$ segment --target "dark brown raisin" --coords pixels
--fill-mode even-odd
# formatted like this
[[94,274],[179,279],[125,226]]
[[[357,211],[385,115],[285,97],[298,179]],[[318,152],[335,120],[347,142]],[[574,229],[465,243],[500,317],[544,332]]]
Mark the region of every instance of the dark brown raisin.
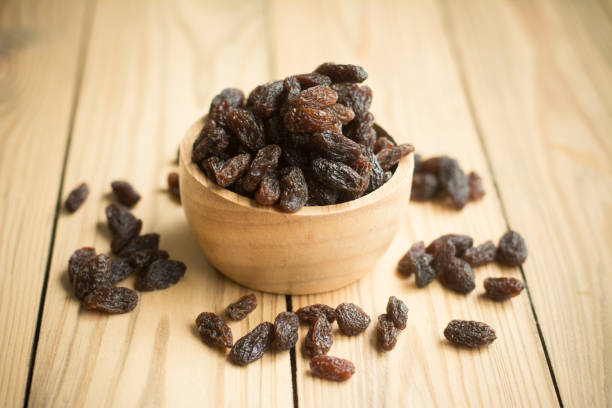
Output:
[[263,85],[257,86],[249,95],[247,103],[247,106],[251,108],[256,115],[262,118],[267,118],[279,111],[284,101],[284,92],[283,81],[272,81]]
[[287,102],[287,110],[294,108],[309,108],[319,110],[321,110],[336,103],[338,96],[334,90],[326,86],[314,86],[300,92]]
[[303,307],[297,310],[296,313],[298,316],[301,323],[309,324],[309,325],[313,324],[317,317],[321,314],[325,316],[330,323],[333,323],[336,319],[336,314],[335,309],[327,305],[321,304],[314,304],[307,306]]
[[473,267],[481,266],[491,262],[495,261],[497,249],[492,241],[488,241],[478,246],[466,249],[464,254],[462,255],[462,259],[469,263]]
[[386,313],[389,318],[397,328],[401,330],[405,329],[408,316],[408,308],[403,301],[399,300],[395,296],[391,296],[388,301],[386,309]]
[[507,266],[519,266],[526,260],[528,253],[526,245],[524,240],[520,234],[514,231],[510,230],[502,236],[499,242],[497,251],[496,260],[500,263]]
[[128,288],[123,287],[103,286],[95,289],[84,298],[83,304],[87,310],[95,310],[111,314],[120,314],[129,312],[135,308],[138,302],[138,296],[136,292]]
[[521,293],[524,288],[524,284],[520,281],[514,278],[500,277],[502,278],[487,278],[484,282],[484,286],[487,296],[492,299],[498,301],[503,301],[516,296]]
[[311,137],[311,142],[316,151],[326,158],[333,161],[337,161],[345,163],[349,163],[358,159],[361,155],[361,147],[359,144],[339,133],[331,131],[313,133]]
[[406,276],[410,276],[414,271],[414,265],[417,258],[425,252],[425,247],[423,241],[418,241],[413,244],[400,260],[397,268],[400,273]]
[[318,315],[313,324],[310,328],[306,336],[304,345],[306,353],[311,357],[319,355],[326,354],[332,346],[333,342],[332,328],[330,323],[324,315]]
[[304,150],[302,146],[297,146],[293,143],[301,141],[300,138],[292,137],[291,138],[289,133],[286,138],[282,143],[282,151],[281,156],[283,165],[297,167],[301,169],[305,169],[308,167],[310,159],[308,153]]
[[213,156],[207,159],[206,159],[200,163],[200,167],[203,172],[212,180],[216,182],[216,174],[223,168],[224,162],[222,159],[216,156]]
[[328,186],[339,190],[350,191],[358,191],[361,189],[363,180],[360,174],[346,164],[321,158],[316,158],[312,163],[312,169],[313,173],[321,183]]
[[128,258],[119,257],[112,260],[111,265],[111,270],[109,280],[109,284],[113,285],[122,281],[132,274],[135,270]]
[[473,240],[470,236],[461,234],[445,234],[430,243],[426,248],[426,252],[431,253],[435,253],[438,246],[444,241],[448,241],[452,242],[455,247],[455,256],[460,257],[464,254],[467,249],[473,247]]
[[225,129],[217,125],[214,120],[209,120],[204,126],[201,131],[193,146],[192,157],[193,162],[198,163],[211,156],[217,156],[226,150],[229,146],[231,137]]
[[281,154],[281,148],[277,145],[269,145],[260,149],[251,163],[243,179],[242,186],[246,192],[252,192],[256,190],[263,177],[268,171],[270,169],[276,168]]
[[287,131],[284,125],[282,117],[276,115],[271,117],[266,120],[264,125],[266,140],[268,144],[276,144],[280,145],[287,136]]
[[385,170],[389,170],[398,163],[400,159],[410,153],[414,152],[414,146],[407,144],[404,144],[397,146],[380,150],[376,155],[377,159],[381,166]]
[[337,203],[338,197],[338,191],[335,189],[322,184],[316,178],[312,177],[306,178],[308,188],[308,192],[309,196],[308,205],[313,206],[319,206],[332,205]]
[[414,159],[414,172],[416,173],[421,171],[421,167],[422,157],[420,154],[416,153],[415,152]]
[[356,118],[342,129],[345,135],[359,144],[373,148],[376,140],[376,133],[373,128],[374,120],[374,115],[368,112],[361,116]]
[[308,199],[308,188],[302,170],[297,167],[288,167],[281,170],[280,175],[280,187],[281,191],[279,204],[281,209],[286,212],[295,212],[302,208],[306,203]]
[[358,306],[352,303],[341,303],[336,309],[336,317],[338,325],[342,333],[348,336],[354,336],[359,334],[364,331],[369,325],[371,321],[370,317]]
[[286,128],[291,132],[299,133],[302,132],[320,132],[326,130],[341,129],[341,122],[332,114],[326,111],[303,107],[290,109],[284,116],[284,123]]
[[119,253],[134,237],[138,236],[142,228],[142,221],[131,214],[131,212],[126,208],[120,205],[113,203],[106,207],[106,213],[107,223],[112,234],[111,247],[113,253]]
[[126,256],[134,252],[136,252],[150,249],[153,250],[158,249],[159,245],[160,236],[156,233],[148,233],[134,238],[117,254],[120,256]]
[[324,355],[314,356],[310,361],[310,368],[313,375],[325,379],[333,381],[347,381],[355,372],[355,367],[353,363],[347,360],[341,358]]
[[203,312],[196,317],[196,326],[203,341],[207,344],[214,347],[229,348],[233,347],[233,339],[232,332],[229,326],[227,326],[220,317],[213,313]]
[[321,64],[314,72],[327,76],[335,83],[359,83],[365,81],[368,77],[367,72],[360,66],[348,64],[337,64],[329,62]]
[[454,258],[455,260],[456,250],[454,243],[449,239],[445,239],[440,241],[432,248],[428,247],[429,253],[433,256],[433,260],[431,261],[431,265],[435,271],[436,275],[441,274],[448,265],[450,265]]
[[81,206],[88,196],[89,192],[89,188],[86,183],[82,183],[79,185],[70,192],[66,200],[65,205],[66,210],[72,213],[76,211]]
[[443,269],[439,273],[439,280],[444,286],[464,295],[470,292],[475,288],[475,280],[473,271],[470,265],[465,261],[459,258],[453,258],[449,264],[444,265]]
[[452,320],[447,326],[444,331],[444,336],[451,342],[455,344],[465,346],[471,348],[475,348],[490,344],[497,338],[495,332],[491,327],[484,323],[475,321],[456,320]]
[[473,171],[468,174],[468,181],[470,192],[470,200],[475,201],[480,200],[486,193],[483,186],[481,177],[475,172]]
[[117,198],[120,203],[130,208],[136,205],[136,204],[141,198],[140,194],[135,190],[131,184],[125,181],[112,181],[111,185],[113,192]]
[[128,259],[131,265],[136,268],[143,269],[147,268],[150,264],[160,259],[169,259],[169,253],[163,250],[151,249],[146,249],[139,251],[133,252],[129,254]]
[[300,85],[301,85],[302,89],[306,89],[314,86],[321,85],[328,86],[332,83],[331,79],[327,76],[319,73],[313,72],[314,73],[301,74],[293,76],[298,80]]
[[103,286],[109,286],[110,277],[111,261],[110,257],[104,254],[99,254],[89,259],[73,276],[73,284],[75,296],[79,299],[83,299],[90,293],[96,289]]
[[439,185],[437,177],[435,175],[427,173],[415,173],[413,176],[411,194],[411,200],[416,201],[428,201],[434,199],[438,194],[438,190]]
[[369,185],[370,179],[372,172],[372,163],[367,155],[362,154],[355,160],[348,165],[355,170],[359,176],[359,188],[354,191],[346,191],[340,193],[346,201],[357,199],[363,195],[367,189]]
[[421,160],[419,163],[419,172],[433,174],[437,176],[440,170],[442,161],[449,158],[445,156],[435,156],[437,157],[432,157],[425,160]]
[[388,138],[383,136],[384,137],[378,137],[375,144],[373,149],[374,153],[377,153],[384,149],[391,149],[395,146],[393,142],[389,139]]
[[247,171],[251,158],[250,154],[246,153],[237,155],[231,158],[224,163],[222,168],[217,172],[215,174],[215,179],[218,185],[223,187],[227,187],[231,185],[235,182]]
[[324,109],[335,116],[342,124],[342,125],[346,125],[354,119],[355,113],[348,107],[338,103],[329,106]]
[[274,327],[272,323],[268,322],[263,322],[257,326],[250,332],[246,335],[238,340],[231,349],[229,356],[230,361],[238,365],[246,365],[262,357],[265,352],[269,349],[274,339]]
[[74,277],[90,260],[96,256],[95,249],[91,247],[84,247],[75,251],[69,260],[68,265],[68,275],[70,283],[73,284]]
[[139,273],[136,283],[136,289],[143,291],[148,291],[165,289],[177,283],[185,274],[186,268],[185,264],[179,261],[164,259],[158,259],[150,264],[147,268]]
[[422,288],[426,286],[432,282],[436,278],[437,273],[431,264],[433,260],[433,256],[427,253],[423,253],[416,258],[414,266],[415,280],[417,287]]
[[461,209],[468,203],[470,196],[470,190],[467,177],[455,159],[451,159],[447,157],[443,157],[440,163],[438,175],[438,180],[441,188],[451,199],[455,208]]
[[227,112],[227,120],[229,129],[238,139],[242,145],[254,152],[255,152],[264,147],[266,142],[263,130],[263,124],[260,119],[256,118],[253,113],[245,109],[233,108]]
[[369,180],[369,184],[365,192],[366,194],[375,190],[382,186],[389,179],[386,173],[380,165],[374,152],[369,149],[367,155],[371,164],[371,171]]
[[265,205],[273,205],[279,200],[280,196],[280,182],[278,176],[278,172],[275,170],[269,170],[266,174],[262,179],[256,192],[254,197],[256,201],[260,204]]
[[168,174],[167,178],[168,190],[171,195],[179,202],[180,202],[180,194],[179,181],[179,177],[178,173],[174,172],[172,172]]
[[299,321],[298,317],[295,313],[287,312],[281,312],[276,316],[274,323],[274,345],[277,350],[287,350],[293,348],[297,342],[298,338],[298,333]]
[[397,338],[399,333],[398,329],[395,325],[390,317],[386,314],[383,314],[378,317],[378,321],[376,329],[377,333],[378,341],[379,345],[383,350],[388,351],[392,350],[395,346],[397,342]]
[[354,113],[356,118],[363,118],[369,111],[372,100],[372,90],[367,86],[361,86],[349,83],[343,83],[339,84],[333,84],[332,87],[338,94],[338,98],[337,102],[350,108]]
[[227,306],[225,312],[229,319],[236,321],[244,319],[245,317],[257,307],[257,300],[256,295],[252,293],[247,295],[243,296],[237,301]]
[[242,91],[238,89],[234,88],[226,88],[219,94],[214,97],[212,101],[210,106],[209,113],[213,113],[216,107],[225,102],[228,107],[243,107],[245,98]]
[[285,95],[285,101],[281,108],[280,113],[282,115],[284,115],[288,109],[292,107],[292,103],[294,100],[302,90],[302,87],[298,79],[294,76],[291,76],[284,79],[283,84],[284,91]]

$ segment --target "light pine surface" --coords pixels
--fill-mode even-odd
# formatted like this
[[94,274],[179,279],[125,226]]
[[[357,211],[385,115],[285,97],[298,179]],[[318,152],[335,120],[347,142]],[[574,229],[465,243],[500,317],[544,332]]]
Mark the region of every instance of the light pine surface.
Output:
[[[503,1],[165,1],[93,1],[85,2],[52,1],[0,2],[0,133],[2,194],[0,198],[0,263],[4,277],[0,283],[0,406],[32,406],[294,406],[294,396],[299,406],[609,406],[612,402],[611,260],[612,170],[612,7],[609,2]],[[301,350],[306,329],[301,328],[293,376],[289,353],[270,353],[244,369],[230,365],[223,354],[204,346],[194,330],[194,318],[202,311],[218,311],[249,290],[223,277],[208,264],[188,228],[181,208],[164,192],[166,174],[172,170],[178,144],[189,125],[206,111],[211,98],[224,87],[235,86],[248,90],[267,80],[309,70],[325,60],[363,64],[375,94],[372,109],[378,121],[399,141],[412,142],[423,155],[449,154],[483,176],[488,196],[458,212],[432,204],[411,204],[400,220],[400,232],[373,272],[357,283],[334,292],[289,298],[293,309],[313,303],[357,302],[373,319],[366,333],[352,338],[337,333],[330,354],[353,360],[358,370],[353,379],[340,385],[313,378]],[[135,312],[108,317],[83,311],[67,289],[66,262],[75,248],[90,245],[107,252],[109,244],[104,215],[111,180],[129,179],[144,196],[133,212],[144,219],[144,231],[161,233],[161,246],[189,266],[185,279],[168,290],[141,294]],[[476,269],[477,289],[467,297],[444,290],[436,281],[424,290],[397,276],[394,265],[411,243],[451,232],[469,233],[478,242],[497,239],[509,226],[525,235],[531,254],[522,269],[491,266]],[[482,350],[456,349],[443,340],[442,330],[453,317],[485,321],[495,328],[499,340]],[[391,294],[406,301],[410,317],[394,352],[376,351],[374,325]],[[506,303],[492,303],[481,296],[484,277],[511,276],[526,280],[530,291]],[[286,296],[257,293],[260,306],[243,322],[231,323],[235,339],[287,308]],[[70,216],[60,209],[54,229],[58,192],[66,193],[82,180],[90,183],[90,197],[78,212]],[[41,300],[44,307],[41,321],[36,320]],[[63,182],[62,171],[67,144],[68,151]]]

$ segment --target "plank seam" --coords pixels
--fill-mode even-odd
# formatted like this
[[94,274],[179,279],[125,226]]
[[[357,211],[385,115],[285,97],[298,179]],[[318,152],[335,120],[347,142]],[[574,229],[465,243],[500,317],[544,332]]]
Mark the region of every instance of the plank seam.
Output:
[[77,68],[71,108],[69,116],[69,124],[62,166],[61,170],[59,187],[52,226],[47,260],[44,275],[34,335],[32,343],[30,357],[28,373],[24,395],[23,408],[28,407],[32,383],[37,351],[39,340],[49,279],[58,221],[61,210],[64,182],[69,153],[74,129],[74,125],[83,81],[85,63],[90,43],[93,23],[96,0],[90,0],[85,9],[82,26],[80,31],[82,36],[80,41],[77,58]]
[[[297,383],[297,372],[296,349],[296,345],[290,349],[290,359],[292,380],[293,400],[293,404],[294,408],[298,408],[299,404],[298,402]],[[286,310],[289,312],[293,312],[292,297],[291,295],[285,295],[286,305]]]
[[[463,91],[468,108],[471,120],[473,124],[485,158],[488,169],[492,179],[496,195],[500,204],[501,211],[507,229],[510,229],[509,219],[493,167],[491,159],[484,138],[484,134],[479,122],[478,117],[467,79],[464,65],[461,57],[460,52],[453,35],[453,27],[449,13],[448,13],[446,4],[441,4],[443,0],[438,0],[437,5],[442,17],[442,23],[449,48],[451,56],[455,63],[460,85]],[[531,310],[536,326],[539,338],[551,377],[560,408],[564,407],[556,377],[552,363],[534,304],[523,266],[521,265],[519,269],[524,282]]]

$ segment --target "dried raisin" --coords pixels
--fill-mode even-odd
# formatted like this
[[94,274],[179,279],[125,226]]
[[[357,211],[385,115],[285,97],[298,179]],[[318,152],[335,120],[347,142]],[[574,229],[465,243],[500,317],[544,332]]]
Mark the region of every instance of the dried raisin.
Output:
[[300,92],[287,102],[287,109],[296,108],[308,108],[321,110],[336,103],[338,96],[334,90],[326,86],[322,86],[318,85],[318,86],[311,87]]
[[343,163],[330,160],[318,157],[312,163],[312,170],[315,176],[321,183],[328,186],[339,190],[350,191],[359,191],[362,186],[362,176],[349,166]]
[[233,347],[233,338],[231,329],[225,324],[221,318],[213,313],[204,312],[196,317],[196,326],[201,337],[205,343],[214,347],[229,348]]
[[497,250],[495,246],[492,241],[488,241],[476,247],[467,248],[462,256],[462,259],[469,263],[473,267],[481,266],[491,262],[495,261]]
[[395,296],[391,296],[388,301],[386,309],[386,313],[389,318],[397,328],[401,330],[405,329],[408,316],[408,308],[403,301],[399,300]]
[[319,85],[330,86],[332,82],[328,76],[318,73],[314,72],[311,73],[295,75],[295,77],[299,82],[300,86],[304,89]]
[[422,288],[430,284],[436,277],[437,273],[431,264],[433,260],[433,256],[427,253],[423,253],[417,257],[414,265],[415,281],[417,287]]
[[338,325],[342,333],[348,336],[354,336],[359,334],[365,330],[369,326],[371,319],[360,307],[352,303],[341,303],[336,309],[336,317]]
[[387,314],[383,314],[378,317],[378,321],[376,329],[378,340],[379,345],[383,350],[388,351],[392,350],[396,345],[399,332],[392,319]]
[[170,193],[176,200],[180,202],[179,176],[177,172],[172,172],[168,174],[167,178],[168,190]]
[[139,251],[133,252],[129,254],[128,259],[131,265],[136,268],[143,269],[147,268],[150,264],[160,259],[169,259],[169,253],[163,250],[153,249],[146,249]]
[[297,342],[298,338],[298,333],[299,321],[298,317],[295,313],[287,312],[281,312],[276,316],[274,323],[274,345],[277,350],[287,350],[293,348]]
[[75,212],[81,206],[88,196],[89,192],[89,188],[86,183],[82,183],[72,190],[69,194],[66,200],[65,204],[65,208],[71,213]]
[[230,143],[231,138],[228,132],[223,128],[217,125],[214,120],[209,120],[204,126],[201,131],[193,146],[192,155],[192,161],[198,163],[207,158],[213,156],[217,156],[226,150]]
[[398,272],[406,276],[410,276],[414,271],[414,264],[419,255],[425,253],[425,247],[423,241],[418,241],[413,244],[400,260],[398,263]]
[[321,304],[315,304],[307,306],[298,309],[296,312],[301,323],[309,324],[309,325],[313,324],[317,317],[322,314],[326,317],[329,322],[332,323],[336,320],[336,314],[335,309],[327,305]]
[[311,357],[319,355],[326,354],[332,346],[333,342],[332,328],[330,323],[324,315],[318,315],[313,324],[310,328],[306,336],[305,343],[304,342],[306,353]]
[[507,266],[520,266],[526,259],[528,254],[526,245],[524,240],[520,234],[514,231],[510,230],[501,237],[499,242],[496,256],[496,260],[500,263]]
[[302,171],[299,167],[288,167],[281,170],[280,177],[280,208],[286,212],[296,212],[304,206],[308,199],[308,187]]
[[84,298],[83,304],[87,310],[95,310],[111,314],[120,314],[129,312],[135,308],[138,302],[138,296],[136,292],[128,288],[122,287],[103,286],[95,289]]
[[500,277],[502,278],[487,278],[484,282],[484,286],[487,296],[492,299],[498,301],[503,301],[516,296],[521,293],[524,288],[524,284],[520,281],[514,278]]
[[95,249],[91,247],[84,247],[75,251],[69,260],[68,265],[68,275],[70,283],[73,284],[74,276],[78,274],[81,269],[93,258],[96,256]]
[[395,145],[387,137],[381,136],[383,137],[378,137],[375,144],[373,149],[374,153],[378,153],[380,151],[384,149],[392,149]]
[[389,170],[398,163],[400,159],[410,153],[414,152],[414,146],[407,144],[404,144],[390,148],[386,148],[379,151],[376,155],[377,159],[381,166],[385,170]]
[[348,64],[337,64],[329,62],[321,64],[314,72],[327,76],[335,83],[359,83],[365,81],[368,77],[367,72],[360,66]]
[[480,200],[486,193],[483,186],[481,177],[475,172],[473,171],[468,174],[468,181],[470,192],[470,200],[473,201]]
[[335,357],[324,355],[320,355],[312,358],[310,362],[310,368],[313,375],[325,379],[333,381],[347,381],[355,372],[355,367],[353,363],[347,360]]
[[127,256],[135,252],[146,250],[154,250],[158,249],[159,245],[160,236],[156,233],[148,233],[134,238],[125,246],[122,249],[118,254],[120,256]]
[[262,118],[268,118],[278,111],[281,107],[284,101],[284,92],[283,81],[273,81],[256,87],[249,95],[247,103],[247,106],[251,108],[256,115]]
[[441,160],[438,175],[438,180],[441,188],[451,199],[456,209],[461,209],[468,203],[470,196],[470,190],[467,177],[455,159],[445,157]]
[[326,130],[339,130],[341,127],[341,122],[331,113],[327,111],[303,107],[290,109],[284,116],[284,123],[286,128],[291,132],[320,132]]
[[252,192],[256,190],[263,177],[271,169],[276,168],[281,154],[281,148],[277,145],[269,145],[260,149],[251,163],[243,179],[242,185],[245,191]]
[[416,201],[428,201],[433,199],[437,196],[439,189],[438,179],[435,175],[427,173],[415,173],[413,176],[411,194],[411,200]]
[[175,284],[184,276],[186,269],[185,264],[179,261],[164,259],[158,259],[150,264],[147,268],[139,273],[136,283],[136,289],[143,291],[148,291],[165,289]]
[[447,326],[444,331],[444,336],[451,342],[455,344],[471,348],[475,348],[490,344],[497,338],[495,332],[491,327],[484,323],[475,321],[456,320],[452,320]]
[[232,320],[238,321],[243,319],[251,312],[257,307],[257,300],[256,295],[252,293],[242,297],[237,301],[227,306],[225,311],[227,316]]
[[373,94],[371,89],[367,86],[361,86],[349,83],[338,83],[331,86],[338,94],[338,98],[337,102],[351,109],[354,113],[356,118],[363,118],[368,113],[372,100]]
[[439,273],[439,281],[445,286],[461,294],[466,294],[472,291],[475,287],[475,280],[473,271],[470,265],[465,261],[459,258],[453,258],[449,264],[444,265],[442,270]]
[[112,260],[111,265],[111,270],[109,280],[109,284],[113,285],[122,281],[132,274],[135,270],[128,258],[119,257]]
[[113,203],[106,207],[106,213],[107,223],[112,234],[111,249],[113,253],[119,253],[134,237],[138,236],[142,228],[142,221],[133,216],[128,209],[120,205]]
[[131,184],[125,181],[112,181],[111,185],[113,192],[117,198],[120,203],[130,208],[136,205],[136,204],[141,198],[140,194],[135,190]]
[[342,125],[346,125],[352,121],[355,117],[355,113],[348,107],[338,103],[329,106],[324,109],[325,110],[333,115],[340,121]]
[[278,176],[278,172],[275,170],[269,170],[264,176],[260,182],[259,187],[254,196],[256,200],[259,204],[266,205],[273,205],[279,200],[280,196],[280,182]]
[[229,356],[230,361],[238,365],[246,365],[262,357],[265,352],[270,348],[274,339],[274,327],[272,323],[268,322],[263,322],[257,326],[250,332],[238,340],[231,349]]
[[434,254],[443,241],[448,241],[452,242],[455,247],[455,256],[460,257],[464,254],[467,249],[473,247],[473,240],[470,236],[461,234],[445,234],[430,243],[426,249],[426,252]]
[[324,185],[315,178],[314,177],[310,177],[306,179],[308,187],[309,199],[307,204],[313,206],[320,206],[336,204],[338,197],[338,191],[331,187]]
[[250,155],[247,153],[234,156],[225,162],[220,170],[215,173],[215,179],[218,185],[224,187],[228,187],[238,180],[247,170],[250,162]]
[[330,160],[348,163],[355,161],[361,156],[361,145],[346,137],[342,133],[338,133],[333,131],[325,131],[313,133],[311,138],[312,144],[318,153]]
[[111,261],[110,257],[104,254],[99,254],[93,257],[92,257],[85,263],[73,275],[72,282],[74,289],[75,296],[79,299],[83,299],[91,292],[100,287],[110,285]]
[[254,114],[246,109],[236,108],[231,108],[227,114],[227,120],[230,131],[237,137],[241,144],[251,151],[255,152],[265,146],[265,138],[263,128],[263,124],[260,119],[256,118]]

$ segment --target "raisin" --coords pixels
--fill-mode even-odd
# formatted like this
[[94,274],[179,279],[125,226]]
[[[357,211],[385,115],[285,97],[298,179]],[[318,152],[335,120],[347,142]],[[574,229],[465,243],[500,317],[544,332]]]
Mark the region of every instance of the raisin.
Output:
[[333,323],[336,319],[336,313],[335,309],[327,305],[321,304],[314,304],[312,305],[306,306],[299,309],[296,312],[301,323],[309,324],[313,324],[317,317],[321,314],[325,316],[330,323]]
[[338,191],[321,183],[313,177],[309,177],[305,180],[307,181],[308,189],[309,196],[308,205],[315,206],[319,206],[332,205],[337,203],[338,197]]
[[128,288],[122,287],[103,286],[95,289],[84,298],[83,304],[87,310],[95,310],[111,314],[120,314],[129,312],[135,308],[138,302],[138,296],[136,292]]
[[378,343],[381,348],[386,351],[392,350],[395,346],[397,342],[397,338],[399,333],[398,329],[393,322],[390,316],[386,314],[383,314],[378,317],[378,321],[376,329],[378,339]]
[[484,282],[484,286],[487,296],[492,299],[498,301],[504,301],[520,294],[524,288],[524,284],[520,281],[514,278],[500,277],[502,278],[487,278]]
[[339,84],[333,84],[332,87],[338,94],[338,98],[337,102],[351,109],[354,113],[356,118],[363,118],[368,113],[372,100],[372,90],[367,86],[361,86],[349,83],[343,83]]
[[312,163],[312,169],[313,173],[321,183],[328,186],[339,190],[352,191],[359,191],[362,186],[362,176],[346,164],[321,158],[316,158]]
[[316,68],[315,72],[326,76],[330,78],[333,83],[359,83],[365,81],[368,77],[367,72],[360,66],[348,64],[337,64],[329,62],[322,64]]
[[239,108],[231,108],[227,114],[227,120],[229,129],[238,139],[241,144],[250,150],[255,152],[265,146],[265,138],[263,130],[263,123],[248,110]]
[[301,74],[293,76],[299,81],[300,86],[304,89],[319,85],[330,86],[332,82],[328,76],[318,73],[314,72],[313,73]]
[[196,317],[196,326],[203,341],[207,344],[214,347],[229,348],[233,347],[233,338],[231,329],[223,321],[220,317],[213,313],[203,312]]
[[305,205],[308,199],[308,188],[302,170],[297,167],[288,167],[281,170],[280,175],[280,187],[281,191],[279,204],[281,209],[286,212],[296,212]]
[[216,174],[223,168],[224,162],[222,159],[216,156],[213,156],[205,160],[200,163],[200,167],[205,174],[212,180],[216,182]]
[[125,181],[112,181],[111,185],[113,192],[117,198],[120,203],[130,208],[136,205],[136,204],[141,198],[140,194],[135,190],[131,184]]
[[499,242],[496,256],[496,260],[500,263],[507,266],[520,266],[526,259],[528,254],[526,245],[524,240],[519,233],[510,230],[501,237]]
[[269,349],[274,339],[274,327],[272,323],[268,322],[263,322],[257,326],[250,332],[246,335],[238,340],[231,349],[229,354],[229,358],[234,364],[241,365],[246,365],[262,357],[265,352]]
[[295,313],[287,312],[281,312],[276,316],[274,323],[274,345],[277,350],[287,350],[293,348],[297,342],[298,338],[298,333],[299,321],[298,317]]
[[148,233],[134,238],[117,254],[120,256],[126,256],[132,253],[149,249],[153,250],[158,249],[159,245],[160,236],[156,233]]
[[426,201],[434,199],[438,193],[438,189],[439,185],[437,177],[435,175],[427,173],[414,173],[412,181],[411,200],[416,201]]
[[269,145],[260,149],[251,163],[243,179],[242,185],[245,191],[252,192],[256,190],[262,179],[269,169],[276,167],[281,154],[281,148],[277,145]]
[[475,321],[456,320],[452,320],[447,326],[444,331],[444,335],[450,342],[471,348],[475,348],[490,344],[497,338],[494,330],[488,325],[484,323]]
[[341,122],[332,114],[326,111],[314,109],[306,107],[292,108],[284,115],[284,123],[286,128],[291,132],[317,132],[334,129],[339,130],[341,127]]
[[481,177],[475,172],[473,171],[468,174],[468,183],[470,191],[470,200],[475,201],[480,200],[486,193],[483,186]]
[[433,248],[434,249],[426,248],[431,250],[427,253],[429,253],[433,256],[433,260],[431,261],[431,265],[435,271],[436,275],[441,274],[447,266],[451,264],[456,255],[456,249],[454,243],[449,239],[440,240]]
[[215,174],[215,179],[218,185],[224,187],[228,187],[238,180],[247,170],[251,160],[251,156],[247,153],[237,155],[231,158],[224,163],[222,168],[217,172]]
[[103,286],[109,286],[110,277],[111,261],[110,257],[104,254],[99,254],[90,258],[73,276],[73,284],[75,295],[78,299],[83,299],[90,293],[96,289]]
[[111,265],[111,270],[109,280],[109,284],[113,285],[122,281],[132,274],[134,272],[134,268],[128,258],[119,257],[112,260]]
[[354,336],[359,334],[365,330],[369,326],[371,319],[360,307],[352,303],[341,303],[336,309],[336,316],[339,327],[342,333],[348,336]]
[[400,273],[406,276],[410,276],[414,271],[414,265],[418,256],[422,255],[425,251],[424,241],[418,241],[413,244],[400,260],[397,268]]
[[439,279],[444,286],[462,294],[466,294],[472,291],[475,287],[474,273],[470,265],[465,261],[459,258],[453,258],[451,262],[445,265],[441,271],[438,271],[439,275]]
[[431,264],[432,264],[433,256],[427,253],[423,253],[416,258],[414,266],[415,280],[417,287],[422,288],[426,286],[432,282],[436,278],[437,273]]
[[373,128],[374,120],[374,115],[368,112],[362,116],[358,117],[349,124],[343,129],[345,135],[359,144],[373,148],[376,140],[376,133]]
[[400,159],[410,153],[414,152],[414,146],[407,144],[404,144],[390,148],[383,149],[376,154],[377,159],[381,166],[385,170],[389,170],[398,163]]
[[392,149],[395,145],[388,138],[383,136],[384,137],[378,137],[375,144],[373,149],[374,153],[377,153],[384,149]]
[[385,183],[389,179],[386,173],[380,165],[374,152],[368,149],[368,157],[371,164],[371,171],[369,180],[369,184],[365,192],[366,194],[373,191],[377,189]]
[[342,125],[346,125],[354,119],[355,113],[348,107],[338,103],[328,106],[324,110],[330,113],[336,117],[340,121]]
[[143,291],[148,291],[165,289],[175,284],[184,276],[186,269],[185,264],[179,261],[164,259],[158,259],[150,264],[146,269],[141,271],[136,282],[136,289]]
[[287,110],[294,108],[309,108],[319,110],[321,110],[336,103],[338,96],[334,90],[326,86],[314,86],[300,92],[287,102]]
[[425,160],[421,160],[419,163],[419,172],[433,174],[437,176],[440,170],[442,161],[449,158],[445,156],[435,156],[437,157],[432,157]]
[[258,189],[254,196],[256,201],[260,204],[265,205],[273,205],[279,200],[280,196],[280,182],[278,176],[278,172],[275,170],[269,170],[264,176],[261,181]]
[[212,101],[210,106],[209,113],[213,112],[215,107],[216,107],[223,102],[225,102],[231,107],[243,107],[245,98],[242,91],[236,88],[226,88],[219,94],[214,97]]
[[217,156],[226,150],[230,144],[231,137],[225,129],[217,125],[214,120],[209,120],[204,126],[201,131],[193,146],[192,155],[192,161],[198,163],[211,156]]
[[142,221],[133,216],[128,209],[120,205],[113,203],[106,207],[105,211],[108,225],[112,235],[111,246],[112,253],[119,253],[134,237],[138,236],[142,228]]
[[430,243],[426,249],[426,252],[434,254],[443,241],[448,241],[452,242],[455,247],[455,256],[460,257],[464,254],[467,249],[473,247],[473,239],[469,236],[461,234],[445,234]]
[[319,355],[326,354],[332,346],[333,342],[332,328],[330,323],[324,315],[318,315],[313,324],[310,328],[306,336],[305,343],[305,349],[307,354],[311,357]]
[[361,147],[359,144],[339,133],[332,131],[326,131],[313,133],[311,138],[313,146],[319,154],[332,161],[337,161],[345,163],[349,163],[358,159],[361,155]]
[[173,197],[179,202],[180,202],[180,194],[179,181],[179,177],[178,173],[174,172],[172,172],[168,174],[167,178],[168,190]]
[[65,206],[66,210],[72,213],[76,211],[83,203],[89,195],[89,188],[86,183],[82,183],[72,190],[69,194],[65,202]]
[[227,306],[225,312],[229,319],[237,321],[243,319],[251,312],[257,307],[257,300],[256,295],[252,293],[242,297],[237,301]]
[[287,131],[284,125],[283,120],[281,116],[272,116],[265,121],[264,126],[266,138],[267,143],[272,144],[281,144],[287,135]]
[[496,257],[497,248],[495,246],[492,241],[488,241],[478,246],[466,249],[464,254],[462,255],[462,259],[469,263],[473,267],[481,266],[494,261]]
[[420,154],[415,153],[414,158],[414,172],[416,173],[421,171],[421,167],[422,157]]
[[310,368],[313,375],[325,379],[333,381],[347,381],[355,372],[355,367],[353,363],[345,359],[324,355],[314,356],[310,361]]
[[169,253],[163,250],[151,249],[146,249],[144,250],[138,251],[130,253],[128,259],[131,265],[136,268],[143,269],[147,268],[150,264],[157,260],[162,259],[169,259]]
[[404,302],[398,299],[394,296],[391,296],[388,301],[386,309],[386,313],[388,317],[398,329],[402,330],[405,329],[408,316],[408,309]]
[[256,115],[262,118],[267,118],[279,111],[284,101],[284,92],[283,81],[273,81],[256,87],[249,95],[247,103],[247,106],[251,108]]
[[70,258],[68,264],[68,275],[70,283],[73,284],[74,278],[79,272],[90,260],[96,256],[95,249],[91,247],[84,247],[75,251]]
[[468,203],[470,196],[470,190],[467,177],[455,159],[445,157],[441,160],[438,175],[438,180],[441,188],[451,199],[456,209],[461,209]]

